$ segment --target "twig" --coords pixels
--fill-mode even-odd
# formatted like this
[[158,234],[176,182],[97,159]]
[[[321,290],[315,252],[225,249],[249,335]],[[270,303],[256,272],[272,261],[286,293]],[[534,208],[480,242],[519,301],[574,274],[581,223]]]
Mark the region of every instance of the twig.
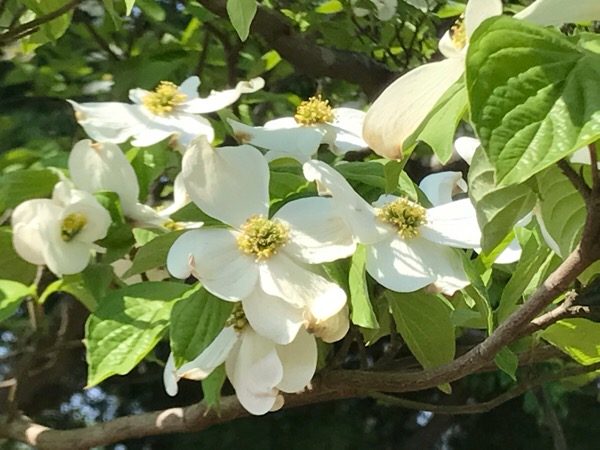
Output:
[[590,155],[591,168],[592,180],[592,188],[596,190],[600,190],[600,177],[599,173],[598,164],[597,152],[595,143],[593,143],[588,146]]
[[578,191],[582,196],[587,203],[590,199],[591,193],[591,188],[587,184],[583,178],[571,167],[569,163],[564,160],[560,160],[557,164],[560,169],[564,175],[568,178],[571,183]]
[[554,406],[549,395],[547,390],[542,387],[540,390],[538,397],[542,404],[544,416],[544,420],[547,426],[551,431],[554,447],[555,450],[568,450],[568,446],[566,440],[564,432]]

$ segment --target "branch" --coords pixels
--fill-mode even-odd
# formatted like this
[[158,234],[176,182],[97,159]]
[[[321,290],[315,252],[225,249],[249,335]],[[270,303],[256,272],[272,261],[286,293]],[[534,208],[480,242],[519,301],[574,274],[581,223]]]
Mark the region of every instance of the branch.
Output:
[[55,19],[75,8],[83,0],[73,0],[61,7],[47,14],[8,30],[8,31],[0,35],[0,44],[6,44],[17,40],[29,34],[32,34],[38,27]]
[[566,160],[560,160],[557,164],[560,169],[564,175],[568,178],[571,183],[578,191],[582,196],[587,203],[590,199],[591,193],[591,188],[587,184],[583,178],[574,170]]
[[597,152],[595,143],[589,144],[590,161],[591,165],[592,181],[592,188],[597,191],[600,187],[600,179],[598,167],[598,163]]
[[[324,47],[320,45],[313,39],[296,31],[290,23],[280,13],[259,6],[251,28],[253,34],[260,36],[285,59],[294,66],[296,70],[314,78],[323,77],[330,77],[347,81],[359,85],[369,97],[375,97],[397,74],[381,64],[360,53]],[[226,0],[199,0],[202,5],[220,17],[227,18]]]

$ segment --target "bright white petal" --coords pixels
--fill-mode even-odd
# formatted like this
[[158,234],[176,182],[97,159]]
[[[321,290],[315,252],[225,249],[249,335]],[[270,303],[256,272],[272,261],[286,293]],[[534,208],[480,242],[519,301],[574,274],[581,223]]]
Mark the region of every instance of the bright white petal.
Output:
[[294,393],[303,391],[309,384],[315,372],[317,363],[317,346],[314,336],[301,329],[293,342],[287,345],[278,345],[276,349],[283,368],[283,378],[277,386],[281,391],[289,393]]
[[298,307],[306,307],[316,320],[325,320],[340,311],[346,303],[346,294],[339,286],[312,272],[295,263],[283,254],[279,253],[268,260],[260,264],[260,280],[262,289],[267,293],[280,298]]
[[266,156],[268,160],[273,160],[278,158],[287,157],[292,158],[302,163],[308,161],[317,151],[322,139],[322,134],[314,128],[306,127],[287,129],[275,129],[273,130],[262,127],[253,127],[228,119],[229,123],[232,127],[234,135],[239,142],[251,144],[271,151]]
[[395,81],[377,98],[367,113],[363,131],[363,138],[377,154],[392,159],[402,158],[402,151],[405,140],[413,134],[421,124],[444,93],[460,78],[464,71],[464,62],[462,58],[453,58],[438,62],[426,64],[412,70]]
[[293,117],[282,117],[265,122],[264,128],[268,130],[287,129],[299,128],[302,127]]
[[250,327],[246,327],[242,333],[240,344],[234,348],[226,362],[226,372],[236,392],[237,397],[244,408],[254,415],[261,415],[270,411],[277,401],[278,391],[276,387],[281,381],[283,377],[283,368],[273,343],[254,332]]
[[438,47],[441,53],[447,58],[464,58],[466,47],[462,48],[458,48],[454,43],[451,36],[450,31],[446,31],[438,43]]
[[85,192],[90,198],[74,202],[63,210],[60,219],[61,222],[71,214],[81,214],[86,218],[87,222],[83,228],[73,239],[85,243],[92,243],[105,237],[111,222],[111,217],[107,210],[102,207],[91,195]]
[[237,101],[242,94],[255,92],[265,86],[263,78],[255,78],[248,81],[244,81],[237,83],[236,88],[222,91],[212,91],[208,97],[204,98],[194,98],[185,102],[181,107],[182,110],[189,113],[200,114],[217,111],[226,107]]
[[320,129],[325,130],[325,134],[323,138],[323,143],[327,144],[332,152],[337,155],[343,155],[351,151],[357,151],[368,147],[367,143],[363,140],[361,136],[345,130],[331,124],[322,124],[317,127]]
[[465,19],[464,21],[467,37],[470,38],[479,25],[488,18],[501,15],[503,11],[502,0],[469,0],[465,10]]
[[341,174],[323,162],[317,160],[308,162],[303,165],[304,176],[310,181],[315,181],[320,188],[323,189],[331,195],[338,213],[344,217],[348,226],[352,229],[352,232],[359,242],[364,243],[370,243],[378,241],[387,233],[386,229],[380,226],[374,210],[364,199],[357,194]]
[[32,199],[19,204],[15,209],[12,214],[11,222],[13,231],[13,245],[18,255],[25,260],[33,264],[40,265],[45,264],[43,249],[48,244],[43,233],[42,229],[46,223],[58,221],[62,211],[60,207],[51,200],[47,199]]
[[509,264],[517,261],[520,259],[522,252],[520,245],[517,239],[513,239],[509,244],[498,256],[494,262],[497,264]]
[[173,202],[167,207],[159,211],[160,216],[166,218],[173,214],[191,202],[191,200],[185,188],[183,177],[180,172],[175,178],[173,188]]
[[522,19],[540,25],[560,25],[564,23],[570,23],[589,22],[595,20],[600,20],[600,2],[597,0],[579,0],[566,3],[564,0],[537,0],[528,7],[516,14],[515,18]]
[[138,88],[133,88],[135,89],[130,89],[129,92],[128,96],[131,101],[136,104],[143,104],[143,100],[149,93],[150,95],[150,91],[144,89]]
[[253,259],[239,250],[237,246],[236,234],[230,230],[213,228],[192,230],[181,235],[174,243],[167,256],[167,268],[173,276],[184,279],[191,275],[197,277],[208,291],[223,299],[233,301],[240,300],[248,296],[253,291],[258,279],[258,269]]
[[193,99],[198,97],[198,88],[200,84],[200,79],[196,76],[191,76],[182,82],[178,89],[187,96],[188,100]]
[[349,312],[347,304],[345,307],[336,314],[328,319],[319,322],[315,321],[309,323],[307,327],[311,333],[318,337],[323,341],[327,343],[332,343],[341,340],[348,332],[350,324],[349,321]]
[[287,203],[276,213],[275,218],[282,220],[289,225],[290,240],[283,249],[285,253],[309,264],[315,264],[329,262],[348,257],[355,251],[356,245],[351,231],[342,217],[337,213],[332,199],[319,197],[311,197],[297,200]]
[[123,153],[117,145],[109,143],[94,143],[90,140],[83,140],[76,143],[70,154],[68,163],[70,176],[77,187],[91,193],[102,191],[109,191],[117,193],[124,208],[131,206],[138,202],[139,188],[137,177],[133,168]]
[[177,395],[178,391],[178,378],[176,374],[176,370],[174,361],[174,357],[172,353],[170,353],[167,361],[164,368],[163,375],[163,383],[166,391],[169,396],[173,396]]
[[427,210],[427,223],[420,228],[421,236],[426,239],[439,244],[460,248],[475,248],[481,245],[481,232],[477,221],[475,209],[469,199],[463,199],[437,206]]
[[251,294],[242,300],[243,308],[247,319],[254,330],[260,335],[269,339],[278,344],[284,345],[290,343],[296,336],[304,322],[303,309],[295,307],[278,297],[274,297],[267,294],[257,287]]
[[240,227],[250,216],[258,214],[267,216],[269,196],[268,192],[269,178],[269,170],[267,162],[258,150],[248,145],[233,147],[223,147],[214,149],[210,146],[205,138],[201,137],[194,141],[185,153],[182,164],[182,175],[187,192],[194,203],[207,214],[235,227]]
[[195,380],[202,380],[206,378],[219,366],[224,363],[232,349],[238,340],[238,334],[233,327],[226,327],[221,331],[209,346],[204,349],[195,359],[183,365],[176,371],[177,377]]
[[60,226],[57,225],[48,230],[46,237],[49,241],[49,245],[44,248],[44,258],[49,269],[58,276],[74,274],[82,272],[89,263],[92,253],[93,246],[91,244],[80,242],[74,239],[68,242],[62,240],[60,234]]
[[175,136],[177,142],[180,146],[185,147],[189,145],[197,136],[205,136],[208,142],[212,142],[214,139],[214,130],[209,121],[205,118],[197,115],[182,113],[177,113],[171,118],[172,126],[172,132]]
[[454,145],[454,149],[465,162],[470,165],[475,152],[480,145],[480,141],[475,138],[463,136],[455,140]]
[[431,174],[424,178],[419,185],[420,188],[430,201],[432,205],[436,206],[452,202],[452,195],[460,180],[462,180],[462,172],[452,172],[448,171]]

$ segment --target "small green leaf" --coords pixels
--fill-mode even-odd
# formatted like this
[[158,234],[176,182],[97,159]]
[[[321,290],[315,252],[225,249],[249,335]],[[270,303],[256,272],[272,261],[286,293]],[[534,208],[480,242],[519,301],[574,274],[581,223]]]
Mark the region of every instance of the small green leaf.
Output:
[[190,286],[171,282],[145,282],[114,291],[100,301],[97,309],[88,319],[86,326],[86,335],[85,342],[87,350],[88,376],[88,386],[92,386],[115,374],[124,375],[133,369],[156,345],[167,330],[171,310],[176,300],[183,296]]
[[227,0],[227,10],[231,23],[242,41],[246,40],[249,34],[250,27],[257,10],[257,4],[256,0]]
[[157,236],[146,244],[139,248],[133,260],[133,264],[122,277],[127,278],[166,264],[167,255],[175,240],[185,231],[179,230]]
[[541,334],[542,338],[561,350],[582,365],[590,365],[600,362],[600,323],[593,322],[586,319],[576,318],[577,319],[562,320],[544,330]]
[[126,9],[126,15],[128,16],[130,15],[134,5],[135,5],[136,0],[123,0],[125,1]]
[[385,187],[385,193],[390,194],[394,193],[398,188],[400,176],[403,170],[406,161],[397,161],[393,160],[384,165]]
[[398,331],[417,360],[426,369],[437,367],[448,363],[453,360],[455,353],[455,339],[454,328],[451,318],[451,310],[446,303],[436,296],[418,292],[403,294],[388,291],[384,294],[388,299],[396,325]]
[[342,3],[338,0],[327,0],[316,8],[315,12],[322,14],[332,14],[337,13],[344,10]]
[[17,282],[9,280],[0,280],[0,322],[11,316],[18,308],[25,297],[31,295],[33,292],[32,288]]
[[29,263],[22,259],[15,251],[12,242],[12,230],[8,227],[0,227],[0,279],[6,279],[20,282],[26,284],[30,284],[34,280],[37,270],[36,266]]
[[209,409],[214,409],[219,412],[221,394],[221,390],[226,378],[226,374],[224,365],[221,365],[212,372],[206,379],[202,380],[202,388],[204,395],[204,401]]
[[359,244],[352,258],[349,273],[350,305],[351,303],[351,319],[354,324],[366,328],[375,329],[379,327],[370,299],[366,276],[366,247]]
[[171,347],[177,367],[196,358],[216,337],[223,328],[232,311],[233,303],[221,300],[211,294],[202,287],[176,304],[171,313],[170,339]]
[[42,170],[21,170],[4,174],[0,179],[0,213],[9,208],[15,207],[20,203],[28,199],[44,197],[49,197],[52,193],[54,186],[59,180],[55,172],[47,169]]
[[144,14],[154,20],[154,21],[161,22],[165,20],[166,15],[165,11],[156,0],[136,0],[136,6],[142,10]]
[[497,353],[494,359],[495,362],[498,367],[515,381],[517,381],[516,374],[518,367],[519,361],[517,355],[513,352],[507,347],[504,347]]
[[472,36],[468,50],[466,75],[471,111],[471,117],[483,147],[496,171],[496,180],[499,185],[519,184],[580,148],[600,139],[600,95],[597,88],[597,82],[600,72],[600,55],[580,48],[557,30],[545,28],[507,17],[500,17],[484,22]]

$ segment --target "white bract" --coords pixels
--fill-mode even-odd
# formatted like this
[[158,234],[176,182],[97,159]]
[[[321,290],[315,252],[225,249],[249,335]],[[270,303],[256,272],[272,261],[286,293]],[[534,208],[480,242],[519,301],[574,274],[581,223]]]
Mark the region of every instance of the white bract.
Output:
[[345,228],[338,233],[351,235],[358,242],[366,246],[367,253],[366,270],[375,280],[388,289],[399,292],[412,292],[433,283],[441,291],[450,295],[470,283],[463,267],[462,257],[454,248],[475,248],[480,245],[481,233],[477,224],[475,210],[468,199],[454,201],[427,209],[406,198],[384,195],[372,206],[359,196],[339,173],[323,162],[311,161],[304,164],[304,174],[308,180],[317,182],[323,192],[328,192],[335,204],[336,213],[345,220]]
[[93,193],[104,191],[114,192],[118,195],[124,215],[133,220],[140,223],[158,226],[163,225],[168,218],[160,215],[152,208],[138,201],[140,189],[135,171],[121,150],[117,145],[109,143],[94,143],[88,139],[77,142],[71,151],[68,162],[70,176],[77,188]]
[[254,145],[268,150],[265,156],[268,160],[273,160],[286,157],[295,159],[302,163],[308,161],[317,151],[320,144],[327,144],[333,153],[340,155],[367,147],[366,143],[361,136],[365,113],[359,110],[345,107],[337,108],[330,107],[328,101],[322,99],[320,95],[300,103],[293,117],[285,117],[269,121],[262,127],[251,127],[229,119],[235,136],[239,142]]
[[173,136],[181,147],[185,147],[195,136],[204,135],[211,142],[214,138],[214,131],[209,121],[200,115],[220,110],[237,101],[241,94],[254,92],[264,87],[264,79],[256,78],[249,81],[239,82],[235,88],[222,91],[212,91],[207,98],[199,98],[197,91],[200,82],[199,78],[194,76],[187,79],[179,86],[169,82],[162,81],[153,92],[138,88],[130,90],[129,97],[133,104],[117,102],[79,103],[69,100],[75,110],[77,120],[91,138],[99,142],[122,143],[131,138],[133,146],[144,147],[149,146]]
[[[415,132],[447,90],[464,74],[466,54],[469,40],[478,26],[486,19],[502,14],[502,0],[468,0],[464,15],[464,20],[460,20],[444,34],[439,43],[439,50],[446,59],[420,66],[397,79],[376,99],[366,115],[363,133],[365,140],[376,153],[391,159],[401,158],[405,141]],[[596,0],[587,0],[571,2],[567,6],[563,0],[538,0],[514,17],[545,25],[554,25],[569,22],[600,20],[600,3]]]
[[213,149],[204,138],[198,138],[184,154],[182,175],[187,191],[194,203],[207,214],[230,226],[231,228],[207,228],[189,231],[180,236],[170,249],[167,260],[167,268],[173,276],[184,279],[194,274],[208,291],[225,300],[242,302],[244,311],[253,329],[279,344],[291,343],[302,325],[310,326],[327,320],[343,308],[346,301],[346,295],[340,287],[312,271],[307,265],[331,261],[351,255],[355,249],[353,238],[337,232],[344,222],[333,211],[331,200],[322,198],[306,198],[287,203],[273,217],[269,218],[268,195],[269,173],[267,162],[258,150],[248,145]]
[[203,380],[216,368],[224,363],[227,375],[242,406],[252,414],[259,415],[282,408],[284,401],[280,392],[295,393],[304,391],[315,373],[317,361],[317,348],[315,338],[304,330],[300,330],[292,342],[286,345],[278,345],[255,332],[245,321],[244,316],[238,317],[234,314],[235,323],[224,328],[211,344],[194,360],[177,369],[171,353],[164,370],[163,379],[167,393],[173,397],[178,391],[177,381],[181,378]]
[[102,249],[93,243],[105,237],[111,222],[110,214],[87,192],[75,189],[66,181],[60,181],[54,188],[52,199],[34,199],[26,201],[17,206],[12,215],[13,245],[20,257],[33,264],[46,265],[57,276],[79,273],[87,266],[93,253]]

